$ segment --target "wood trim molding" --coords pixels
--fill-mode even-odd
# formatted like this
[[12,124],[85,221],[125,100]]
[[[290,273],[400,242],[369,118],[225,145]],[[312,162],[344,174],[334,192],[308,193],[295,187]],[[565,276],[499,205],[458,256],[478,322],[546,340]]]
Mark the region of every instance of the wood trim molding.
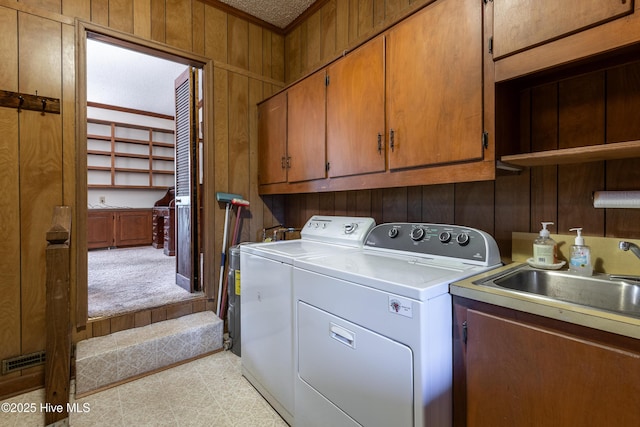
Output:
[[[213,61],[196,54],[115,30],[99,25],[81,20],[76,20],[76,147],[76,169],[75,232],[77,244],[75,249],[76,263],[76,306],[71,309],[75,311],[74,325],[76,334],[80,336],[82,331],[86,330],[88,321],[87,256],[87,142],[87,120],[86,107],[87,103],[86,82],[86,54],[86,39],[91,36],[101,37],[112,43],[116,42],[139,51],[143,51],[178,62],[201,67],[204,71],[206,76],[213,73]],[[209,111],[213,111],[214,97],[205,98],[205,114]],[[207,141],[212,140],[212,133],[208,131],[205,123],[205,148],[209,145]],[[212,93],[211,89],[204,87],[205,93]],[[205,84],[211,84],[212,80],[207,79]]]
[[301,14],[288,25],[283,30],[285,35],[287,35],[295,28],[311,16],[318,11],[330,1],[328,0],[317,0],[312,4]]
[[74,396],[76,400],[85,398],[86,397],[121,385],[126,384],[139,379],[180,366],[212,355],[225,350],[221,349],[214,350],[191,358],[179,361],[172,364],[151,370],[110,384],[82,393],[78,393]]
[[231,6],[218,0],[199,0],[200,2],[211,6],[224,12],[237,17],[248,21],[280,35],[286,35],[286,29],[281,28],[260,19],[252,15]]
[[286,36],[295,28],[327,4],[329,0],[317,0],[289,24],[285,28],[281,28],[265,21],[248,13],[244,12],[218,0],[198,0],[201,2],[216,8],[222,11],[260,26],[279,35]]
[[174,120],[174,116],[151,112],[149,111],[135,109],[100,103],[95,102],[87,101],[87,107],[91,107],[109,110],[123,112],[152,117],[164,119],[169,120]]
[[[79,31],[88,38],[94,39],[139,52],[145,53],[153,56],[188,65],[203,69],[207,63],[212,62],[214,67],[235,73],[269,84],[281,87],[284,87],[285,83],[247,70],[205,57],[164,44],[149,40],[140,38],[134,35],[116,30],[93,23],[78,20]],[[78,38],[79,43],[84,43],[85,38]]]
[[388,171],[377,173],[339,177],[289,183],[265,184],[259,186],[259,195],[314,193],[359,190],[369,190],[386,188],[457,183],[476,181],[491,181],[495,179],[495,164],[493,160],[485,160],[474,162],[435,166],[409,170]]
[[74,18],[70,17],[57,13],[48,11],[44,9],[37,7],[24,4],[15,0],[0,0],[0,6],[15,10],[36,16],[48,19],[65,24],[70,25],[74,25]]
[[45,383],[45,372],[43,367],[35,367],[35,371],[11,378],[7,378],[0,382],[0,400],[2,400],[21,394],[44,387]]

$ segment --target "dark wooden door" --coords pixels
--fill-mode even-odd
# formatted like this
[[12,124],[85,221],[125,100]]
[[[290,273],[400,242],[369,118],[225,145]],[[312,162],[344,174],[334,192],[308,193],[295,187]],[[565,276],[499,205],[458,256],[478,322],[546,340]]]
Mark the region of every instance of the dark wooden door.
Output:
[[114,240],[114,213],[111,211],[89,209],[87,217],[87,249],[103,248],[107,248],[115,245]]
[[431,4],[391,30],[387,39],[387,118],[390,169],[401,169],[451,163],[481,160],[483,156],[482,134],[483,130],[482,19],[482,3],[474,0],[442,0]]
[[326,99],[325,70],[316,73],[296,84],[288,90],[287,97],[287,139],[288,166],[287,177],[289,182],[298,182],[326,178],[326,154],[325,150],[326,130]]
[[286,92],[281,92],[258,106],[259,120],[258,126],[259,148],[260,152],[259,161],[259,184],[269,184],[287,182],[287,152],[287,96]]
[[197,69],[190,67],[175,81],[175,95],[176,111],[175,124],[176,128],[175,137],[176,154],[175,159],[176,171],[175,206],[176,228],[175,226],[176,283],[188,291],[193,292],[200,289],[199,278],[199,270],[198,211],[197,207],[199,197],[198,154],[197,87]]
[[640,426],[640,413],[637,408],[637,397],[640,392],[640,354],[619,347],[500,317],[469,309],[467,316],[468,332],[466,363],[467,426],[480,427],[522,426],[541,427],[604,426]]
[[328,70],[327,103],[327,151],[330,167],[328,172],[330,177],[336,177],[385,171],[385,146],[384,53],[384,37],[378,37],[330,66]]
[[629,1],[617,0],[567,0],[560,2],[553,0],[495,0],[493,8],[494,30],[494,50],[493,55],[495,59],[526,49],[611,20],[621,16],[633,13],[633,3]]

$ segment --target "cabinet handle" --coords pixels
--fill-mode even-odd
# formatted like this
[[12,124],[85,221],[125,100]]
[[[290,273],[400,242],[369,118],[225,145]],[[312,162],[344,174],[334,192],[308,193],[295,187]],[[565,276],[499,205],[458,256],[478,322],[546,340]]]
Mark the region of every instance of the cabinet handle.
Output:
[[379,133],[377,135],[377,149],[380,155],[382,152],[382,135],[383,134]]
[[462,324],[462,333],[463,343],[465,344],[467,343],[468,333],[468,325],[466,319]]
[[291,167],[291,157],[289,156],[287,156],[286,161],[286,167],[290,169]]
[[281,168],[284,169],[285,169],[286,165],[286,160],[284,156],[282,157],[281,158]]
[[395,132],[392,128],[390,131],[389,142],[390,148],[392,152],[394,151],[395,143]]

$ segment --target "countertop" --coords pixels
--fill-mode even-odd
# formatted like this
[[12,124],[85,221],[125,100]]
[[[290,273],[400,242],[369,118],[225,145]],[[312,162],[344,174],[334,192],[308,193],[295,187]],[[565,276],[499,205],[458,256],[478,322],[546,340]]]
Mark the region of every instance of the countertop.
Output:
[[516,293],[501,289],[473,284],[473,282],[524,264],[519,262],[514,262],[497,269],[450,284],[450,294],[516,310],[601,330],[633,338],[640,339],[640,319],[622,315],[584,306],[556,300],[550,301],[536,296],[532,294]]

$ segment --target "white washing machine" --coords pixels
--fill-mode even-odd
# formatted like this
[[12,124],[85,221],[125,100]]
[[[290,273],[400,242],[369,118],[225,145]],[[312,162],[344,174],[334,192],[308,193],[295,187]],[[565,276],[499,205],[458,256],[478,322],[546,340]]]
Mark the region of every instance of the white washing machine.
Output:
[[264,243],[249,244],[240,246],[241,284],[241,323],[242,373],[291,426],[294,419],[294,376],[295,372],[293,356],[293,304],[292,273],[294,260],[322,254],[346,254],[360,249],[368,233],[376,224],[372,218],[328,216],[312,216],[301,230],[301,239]]
[[452,424],[452,304],[449,292],[449,283],[501,266],[498,247],[491,236],[479,230],[454,225],[395,223],[377,225],[369,234],[362,250],[345,254],[331,254],[296,260],[293,275],[295,310],[295,352],[297,371],[295,382],[295,402],[296,426],[415,426],[446,427]]

